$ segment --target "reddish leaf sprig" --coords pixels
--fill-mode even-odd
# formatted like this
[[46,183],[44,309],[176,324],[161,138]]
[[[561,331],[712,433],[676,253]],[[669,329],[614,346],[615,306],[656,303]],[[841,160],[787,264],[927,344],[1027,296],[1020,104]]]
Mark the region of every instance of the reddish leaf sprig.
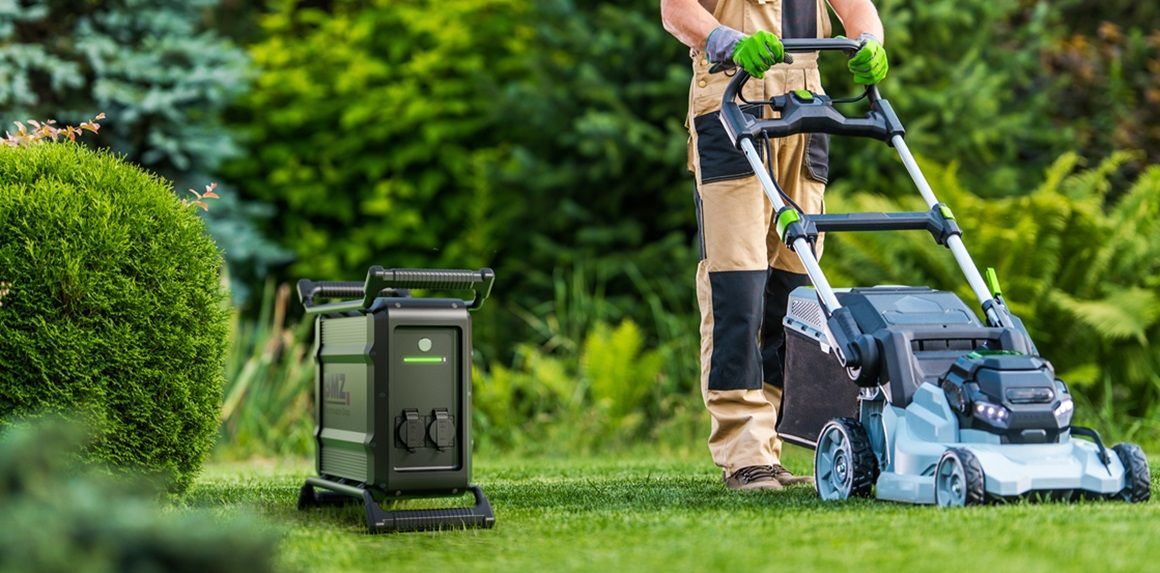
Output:
[[182,200],[183,204],[196,206],[208,212],[207,199],[219,199],[220,197],[215,191],[218,183],[214,182],[207,185],[203,193],[200,193],[193,189],[187,190],[195,196],[192,199],[188,198]]
[[0,143],[9,147],[25,146],[49,141],[54,142],[64,139],[74,141],[86,132],[97,134],[101,127],[99,122],[106,119],[106,114],[100,113],[92,119],[76,126],[68,125],[59,128],[56,121],[48,120],[43,122],[35,120],[28,120],[27,123],[18,121],[14,123],[16,129],[15,133],[6,131],[4,137],[0,139]]

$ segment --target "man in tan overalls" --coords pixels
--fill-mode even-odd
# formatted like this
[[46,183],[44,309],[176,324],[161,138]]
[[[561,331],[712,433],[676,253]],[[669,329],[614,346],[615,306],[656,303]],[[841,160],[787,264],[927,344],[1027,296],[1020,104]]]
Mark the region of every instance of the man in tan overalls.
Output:
[[[713,422],[708,446],[715,463],[724,470],[724,483],[732,489],[779,489],[786,485],[812,482],[811,478],[794,476],[780,465],[781,441],[774,430],[781,398],[784,338],[782,323],[790,290],[809,283],[798,257],[784,246],[771,226],[772,208],[745,157],[731,145],[718,117],[722,94],[732,74],[709,74],[714,63],[739,65],[756,78],[745,86],[745,100],[758,101],[797,89],[823,93],[815,54],[794,54],[793,64],[785,64],[781,38],[830,37],[831,29],[826,0],[660,0],[664,28],[691,48],[694,72],[689,98],[689,167],[696,179],[695,200],[702,252],[696,280],[701,317],[701,389]],[[805,212],[824,212],[823,194],[828,175],[828,138],[821,134],[800,134],[771,142],[773,163],[779,185]],[[862,49],[848,62],[856,82],[877,84],[887,73],[882,24],[871,0],[828,0],[849,35],[863,41]],[[821,237],[816,248],[821,256]]]

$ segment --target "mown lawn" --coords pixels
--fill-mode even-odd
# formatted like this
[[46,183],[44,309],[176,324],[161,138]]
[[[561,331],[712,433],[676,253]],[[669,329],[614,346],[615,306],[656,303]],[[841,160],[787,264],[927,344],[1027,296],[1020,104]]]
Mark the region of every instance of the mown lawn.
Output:
[[[245,511],[258,514],[284,533],[280,554],[286,569],[311,572],[494,571],[726,571],[731,572],[954,571],[1035,573],[1139,571],[1160,570],[1160,503],[1019,504],[950,510],[860,500],[841,504],[821,504],[811,488],[794,488],[780,492],[736,494],[725,490],[707,456],[687,459],[636,457],[621,459],[478,459],[475,475],[497,510],[495,529],[370,536],[364,533],[360,511],[335,509],[299,513],[295,508],[298,486],[310,472],[310,463],[210,465],[189,498],[190,505],[208,507],[225,515]],[[793,470],[806,472],[811,462],[805,450],[793,450],[786,461]]]

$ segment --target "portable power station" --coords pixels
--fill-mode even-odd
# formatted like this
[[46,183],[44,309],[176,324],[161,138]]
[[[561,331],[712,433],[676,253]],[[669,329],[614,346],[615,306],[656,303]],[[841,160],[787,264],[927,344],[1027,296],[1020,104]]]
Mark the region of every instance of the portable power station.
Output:
[[[471,435],[472,343],[470,311],[478,309],[490,293],[495,277],[492,269],[467,270],[386,269],[371,266],[363,283],[300,280],[296,288],[307,313],[315,317],[315,432],[317,477],[308,478],[300,491],[298,509],[362,502],[370,532],[409,531],[461,527],[493,527],[495,514],[481,488],[471,484]],[[385,500],[462,495],[469,490],[475,497],[475,507],[387,511],[379,505]],[[473,299],[412,297],[409,289],[474,292]],[[348,299],[318,305],[319,299]]]

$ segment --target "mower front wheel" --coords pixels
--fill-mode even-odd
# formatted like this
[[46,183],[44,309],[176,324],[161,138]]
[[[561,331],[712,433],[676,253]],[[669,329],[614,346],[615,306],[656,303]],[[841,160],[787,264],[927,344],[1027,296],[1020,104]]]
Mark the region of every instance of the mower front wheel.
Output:
[[827,501],[847,499],[851,497],[869,497],[878,472],[877,461],[865,429],[859,421],[852,418],[837,418],[829,422],[820,432],[815,455],[815,488],[820,498]]
[[967,505],[980,505],[986,502],[985,485],[985,476],[978,460],[969,450],[958,448],[950,448],[941,457],[936,467],[935,476],[935,504],[944,507],[959,507]]
[[1125,468],[1125,487],[1114,497],[1132,503],[1147,502],[1150,498],[1150,491],[1151,481],[1149,465],[1147,458],[1143,451],[1138,445],[1129,443],[1120,443],[1111,448],[1117,455]]

